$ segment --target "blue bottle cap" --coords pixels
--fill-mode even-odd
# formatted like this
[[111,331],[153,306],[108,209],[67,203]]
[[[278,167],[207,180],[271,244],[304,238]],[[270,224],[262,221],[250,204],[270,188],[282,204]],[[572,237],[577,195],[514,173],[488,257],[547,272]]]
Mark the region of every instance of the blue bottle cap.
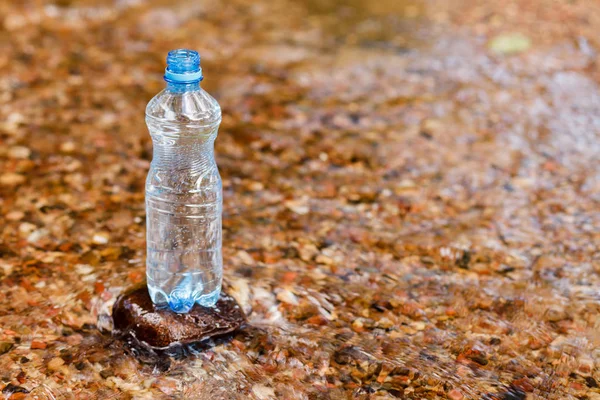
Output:
[[164,78],[167,82],[182,83],[193,83],[201,81],[203,80],[202,70],[200,66],[200,56],[197,51],[186,49],[177,49],[169,52],[167,56],[167,66],[165,70]]

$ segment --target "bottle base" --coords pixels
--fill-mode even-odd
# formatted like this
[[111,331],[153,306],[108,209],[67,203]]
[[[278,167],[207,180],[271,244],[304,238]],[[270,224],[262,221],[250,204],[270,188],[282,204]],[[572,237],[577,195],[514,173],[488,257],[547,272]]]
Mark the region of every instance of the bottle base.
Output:
[[206,307],[214,307],[220,296],[220,289],[218,289],[208,294],[203,295],[195,302],[201,306]]
[[198,293],[183,293],[177,290],[173,291],[170,295],[166,295],[164,291],[153,289],[149,287],[149,293],[152,300],[155,305],[160,308],[168,308],[177,313],[187,313],[197,304],[203,307],[214,307],[218,299],[219,299],[221,290],[217,289],[212,292],[198,296]]

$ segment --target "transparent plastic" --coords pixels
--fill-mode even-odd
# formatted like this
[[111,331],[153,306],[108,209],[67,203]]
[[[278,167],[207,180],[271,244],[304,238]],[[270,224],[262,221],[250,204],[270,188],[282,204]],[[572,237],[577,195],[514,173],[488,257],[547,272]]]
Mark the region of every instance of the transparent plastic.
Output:
[[[146,121],[153,143],[153,158],[146,183],[147,243],[147,283],[150,296],[154,304],[167,306],[177,313],[187,313],[196,303],[208,307],[213,306],[219,297],[222,283],[222,184],[214,156],[214,143],[221,120],[221,111],[217,101],[200,87],[201,73],[198,53],[188,50],[179,50],[169,53],[166,74],[167,88],[155,96],[148,104],[146,110]],[[186,80],[186,73],[192,81]]]

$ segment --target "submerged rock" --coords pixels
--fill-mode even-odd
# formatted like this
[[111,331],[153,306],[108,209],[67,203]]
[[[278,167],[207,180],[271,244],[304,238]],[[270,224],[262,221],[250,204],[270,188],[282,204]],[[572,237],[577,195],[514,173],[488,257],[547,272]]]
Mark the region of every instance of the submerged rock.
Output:
[[156,307],[152,302],[144,284],[123,295],[116,302],[113,309],[113,319],[116,332],[131,334],[137,339],[154,348],[165,348],[173,344],[188,344],[205,340],[212,337],[228,334],[240,328],[246,321],[245,314],[234,298],[223,292],[214,307],[210,308],[195,305],[188,314],[177,314],[168,309]]

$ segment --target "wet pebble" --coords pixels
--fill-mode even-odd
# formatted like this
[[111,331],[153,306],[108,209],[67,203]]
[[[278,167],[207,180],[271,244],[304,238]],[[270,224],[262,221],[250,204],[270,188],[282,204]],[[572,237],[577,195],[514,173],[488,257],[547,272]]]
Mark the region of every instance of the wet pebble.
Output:
[[359,348],[355,346],[344,346],[339,349],[333,354],[333,360],[337,363],[343,365],[348,364],[354,362],[359,362],[367,360],[368,356]]
[[18,393],[22,393],[26,394],[30,392],[29,390],[23,387],[19,386],[9,383],[10,384],[6,385],[2,391],[2,394],[6,396],[6,398],[10,398],[12,394]]
[[47,365],[49,369],[54,371],[59,370],[61,366],[63,366],[65,362],[62,358],[58,357],[56,357],[49,361]]
[[0,176],[0,184],[1,186],[12,187],[17,186],[24,183],[26,179],[24,175],[19,174],[10,172],[8,172],[1,175]]
[[31,342],[30,348],[33,349],[46,349],[47,345],[45,342],[39,341],[35,341],[35,340]]
[[550,307],[546,312],[546,320],[550,322],[558,322],[564,320],[568,318],[568,315],[563,307],[554,305],[556,306],[554,306]]
[[114,372],[112,369],[108,368],[101,371],[100,372],[100,376],[104,379],[106,379],[112,376],[114,376]]
[[257,384],[252,387],[252,391],[256,398],[263,400],[272,399],[276,398],[275,397],[275,393],[273,389],[269,387],[264,385]]
[[21,211],[15,210],[16,211],[12,211],[6,214],[5,218],[10,221],[18,221],[25,217],[24,216],[26,214]]
[[22,146],[14,146],[9,149],[8,155],[10,158],[17,159],[26,159],[30,157],[31,151],[29,148]]
[[593,388],[598,388],[598,383],[594,378],[590,376],[585,378],[586,384],[588,387]]
[[448,392],[448,398],[454,400],[460,400],[464,399],[464,395],[458,390],[457,389],[453,389]]
[[14,347],[13,343],[7,342],[0,342],[0,355],[1,355],[9,351]]
[[93,235],[92,241],[94,244],[101,245],[107,244],[109,241],[109,234],[106,232],[99,232]]
[[283,290],[277,294],[276,298],[280,301],[291,305],[298,305],[299,303],[297,297],[289,290],[285,289]]

